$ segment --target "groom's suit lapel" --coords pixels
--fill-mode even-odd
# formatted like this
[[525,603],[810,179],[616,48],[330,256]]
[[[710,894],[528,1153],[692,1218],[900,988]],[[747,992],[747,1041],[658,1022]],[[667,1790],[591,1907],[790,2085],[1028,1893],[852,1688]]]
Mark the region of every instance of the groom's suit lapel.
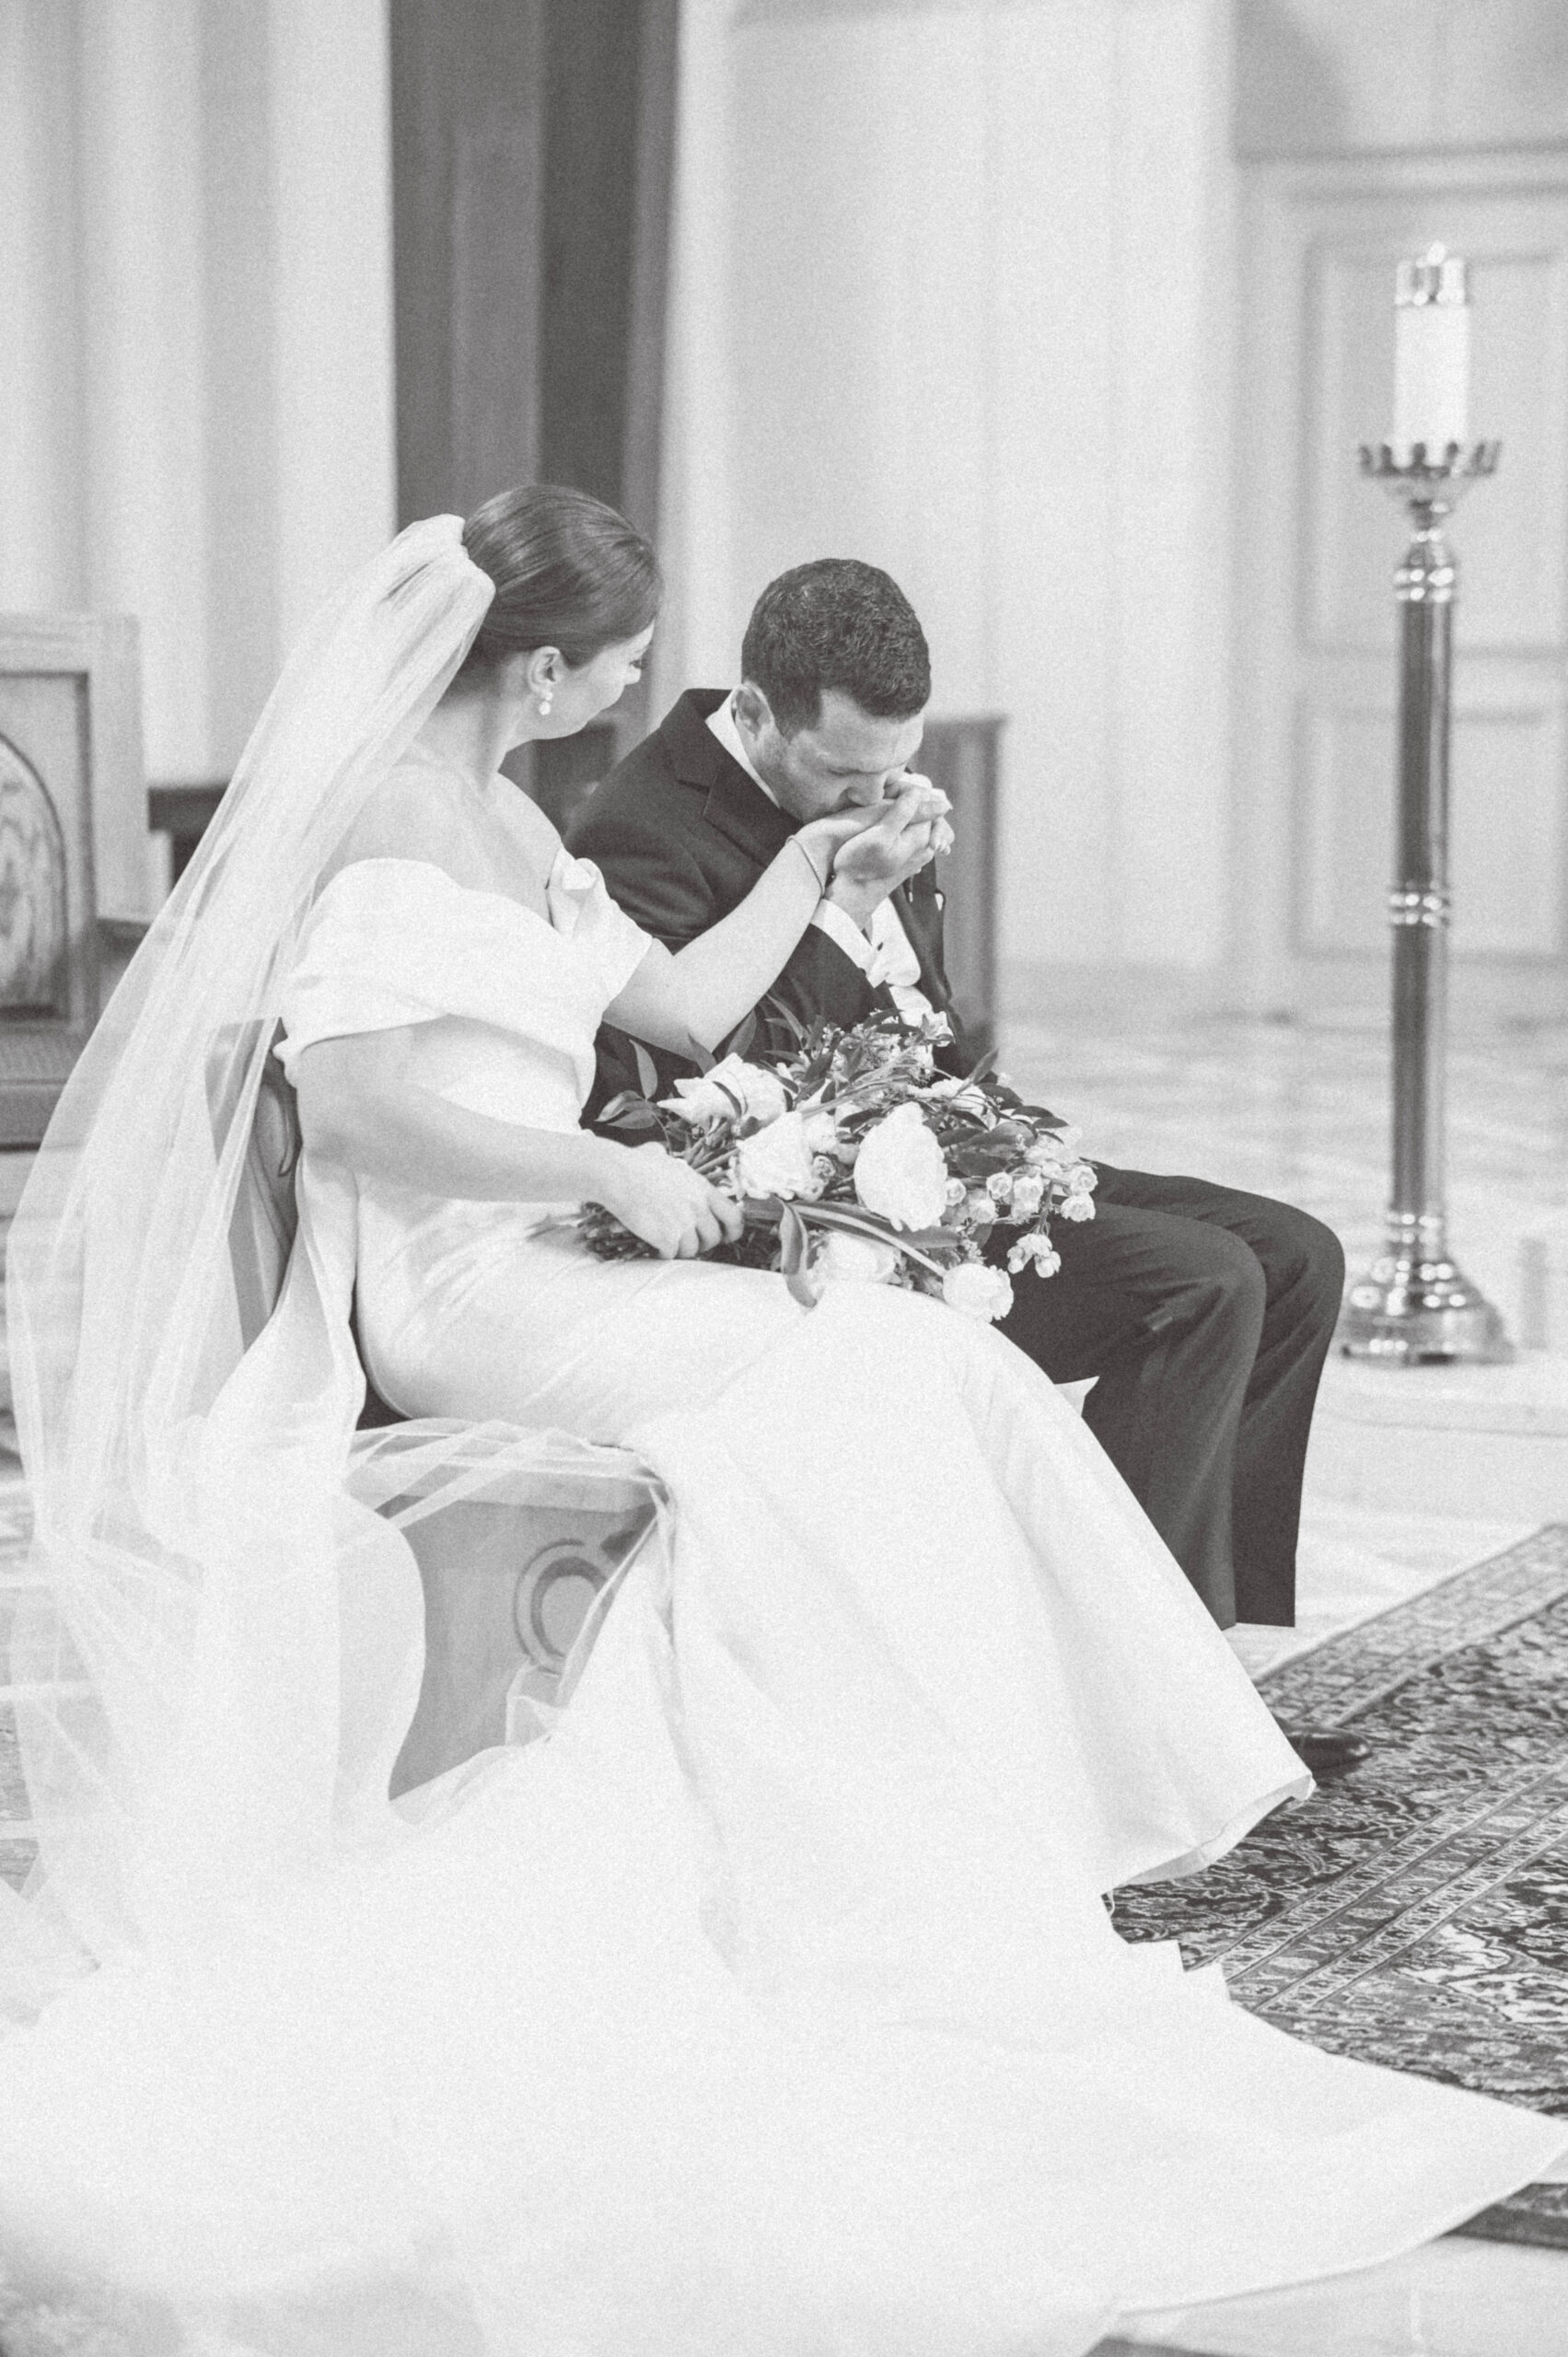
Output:
[[794,823],[747,775],[706,726],[707,715],[726,700],[723,692],[693,691],[682,697],[664,724],[672,763],[680,783],[703,793],[703,819],[760,870],[770,863],[794,831]]

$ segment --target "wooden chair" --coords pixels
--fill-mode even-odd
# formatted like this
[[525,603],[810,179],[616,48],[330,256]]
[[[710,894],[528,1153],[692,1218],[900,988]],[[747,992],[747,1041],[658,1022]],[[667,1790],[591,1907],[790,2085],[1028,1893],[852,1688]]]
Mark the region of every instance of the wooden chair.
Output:
[[128,617],[0,614],[0,1148],[35,1148],[112,984],[116,931],[138,932],[145,878],[136,623]]
[[[550,1690],[598,1596],[652,1524],[653,1506],[629,1480],[586,1487],[582,1500],[520,1512],[477,1499],[410,1522],[405,1532],[418,1565],[424,1595],[426,1650],[421,1694],[389,1782],[392,1796],[424,1782],[489,1745],[526,1738],[539,1728],[535,1699]],[[269,1051],[248,1144],[246,1175],[232,1215],[229,1238],[244,1343],[249,1348],[273,1312],[297,1229],[295,1178],[302,1144],[296,1097],[273,1048]],[[361,1430],[402,1422],[367,1382]]]

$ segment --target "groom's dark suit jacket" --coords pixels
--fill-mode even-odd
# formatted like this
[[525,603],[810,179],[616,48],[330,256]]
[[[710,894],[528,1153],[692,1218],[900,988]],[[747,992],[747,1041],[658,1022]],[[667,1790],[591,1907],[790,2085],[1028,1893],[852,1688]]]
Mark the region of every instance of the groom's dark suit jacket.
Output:
[[[1293,1207],[1194,1178],[1117,1169],[1101,1163],[1094,1221],[1053,1226],[1063,1267],[1049,1282],[1024,1275],[1002,1330],[1057,1382],[1097,1376],[1084,1416],[1219,1620],[1290,1621],[1293,1612],[1295,1535],[1307,1433],[1318,1376],[1338,1307],[1344,1264],[1337,1238]],[[571,849],[600,865],[612,896],[650,932],[677,951],[734,910],[786,842],[794,825],[722,748],[705,723],[724,691],[685,692],[659,727],[609,774],[571,831]],[[801,1020],[850,1024],[891,1001],[819,927],[807,928],[774,991]],[[953,1014],[942,958],[942,906],[935,866],[924,869],[896,896],[933,1005]],[[690,1066],[659,1055],[647,1074],[648,1051],[603,1029],[590,1120],[610,1096],[656,1076],[661,1091]],[[954,1070],[973,1064],[960,1035],[943,1059]],[[761,1034],[750,1052],[791,1044]],[[1007,1232],[996,1230],[990,1257],[1005,1253]]]
[[[739,906],[796,827],[730,756],[705,724],[729,691],[695,689],[682,694],[659,727],[621,761],[593,794],[572,830],[571,849],[600,865],[615,899],[640,924],[677,950]],[[809,926],[771,993],[806,1025],[819,1017],[843,1027],[893,1003],[819,927]],[[942,958],[942,897],[934,864],[892,896],[919,961],[922,988],[935,1008],[948,1015],[959,1038],[943,1059],[958,1069],[965,1051]],[[598,1074],[587,1118],[619,1089],[639,1086],[634,1052],[624,1036],[608,1028],[600,1033]],[[655,1059],[661,1085],[696,1066],[662,1054]]]

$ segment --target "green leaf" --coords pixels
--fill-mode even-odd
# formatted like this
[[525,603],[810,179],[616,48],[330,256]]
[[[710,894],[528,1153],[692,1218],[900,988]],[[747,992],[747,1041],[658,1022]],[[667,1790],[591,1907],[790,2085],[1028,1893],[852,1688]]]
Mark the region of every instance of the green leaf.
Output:
[[908,1233],[896,1229],[875,1214],[860,1211],[852,1212],[843,1207],[819,1202],[785,1207],[799,1224],[840,1228],[866,1236],[892,1246],[900,1252],[939,1277],[947,1272],[916,1246]]
[[809,1307],[815,1306],[816,1295],[808,1278],[808,1238],[805,1224],[792,1204],[783,1205],[780,1222],[780,1269],[792,1297]]
[[758,1031],[758,1012],[754,1008],[735,1028],[726,1044],[726,1051],[744,1060],[748,1054]]
[[600,1116],[597,1126],[627,1132],[654,1132],[663,1134],[663,1124],[657,1112],[643,1100],[633,1098],[629,1101],[621,1111],[614,1115],[608,1106]]
[[993,1132],[970,1142],[956,1142],[947,1149],[947,1159],[953,1175],[963,1178],[982,1178],[995,1171],[1010,1167],[1019,1160],[1019,1152],[1016,1145],[993,1143]]

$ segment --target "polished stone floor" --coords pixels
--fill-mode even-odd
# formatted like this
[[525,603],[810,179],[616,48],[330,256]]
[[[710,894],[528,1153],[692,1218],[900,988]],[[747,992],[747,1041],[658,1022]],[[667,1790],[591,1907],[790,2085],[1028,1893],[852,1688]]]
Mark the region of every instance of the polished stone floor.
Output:
[[[1342,1237],[1353,1274],[1380,1244],[1389,1173],[1388,1058],[1385,1025],[1369,1021],[1312,1026],[1217,1018],[1158,1029],[1014,1023],[1005,1029],[1001,1060],[1017,1085],[1084,1129],[1083,1151],[1148,1169],[1190,1171],[1286,1198],[1323,1217]],[[1568,1027],[1524,1026],[1458,1030],[1447,1054],[1447,1197],[1451,1248],[1507,1318],[1516,1343],[1568,1352]]]
[[[1388,1060],[1381,1025],[1295,1026],[1216,1020],[1138,1029],[1013,1023],[1004,1034],[1002,1062],[1024,1092],[1083,1126],[1085,1151],[1140,1167],[1197,1173],[1292,1200],[1324,1218],[1342,1237],[1353,1271],[1376,1250],[1388,1189]],[[1104,2351],[1172,2349],[1214,2357],[1560,2357],[1568,2347],[1568,2254],[1449,2238],[1391,2265],[1308,2288],[1135,2320]],[[1451,1248],[1504,1313],[1516,1342],[1568,1356],[1568,1030],[1540,1028],[1461,1034],[1449,1051],[1448,1192]],[[1422,1495],[1372,1513],[1314,1492],[1309,1479],[1302,1548],[1300,1622],[1288,1635],[1238,1631],[1237,1649],[1254,1670],[1300,1649],[1511,1543],[1528,1525],[1505,1515],[1433,1515]],[[1464,1433],[1434,1433],[1433,1447],[1463,1447]]]

